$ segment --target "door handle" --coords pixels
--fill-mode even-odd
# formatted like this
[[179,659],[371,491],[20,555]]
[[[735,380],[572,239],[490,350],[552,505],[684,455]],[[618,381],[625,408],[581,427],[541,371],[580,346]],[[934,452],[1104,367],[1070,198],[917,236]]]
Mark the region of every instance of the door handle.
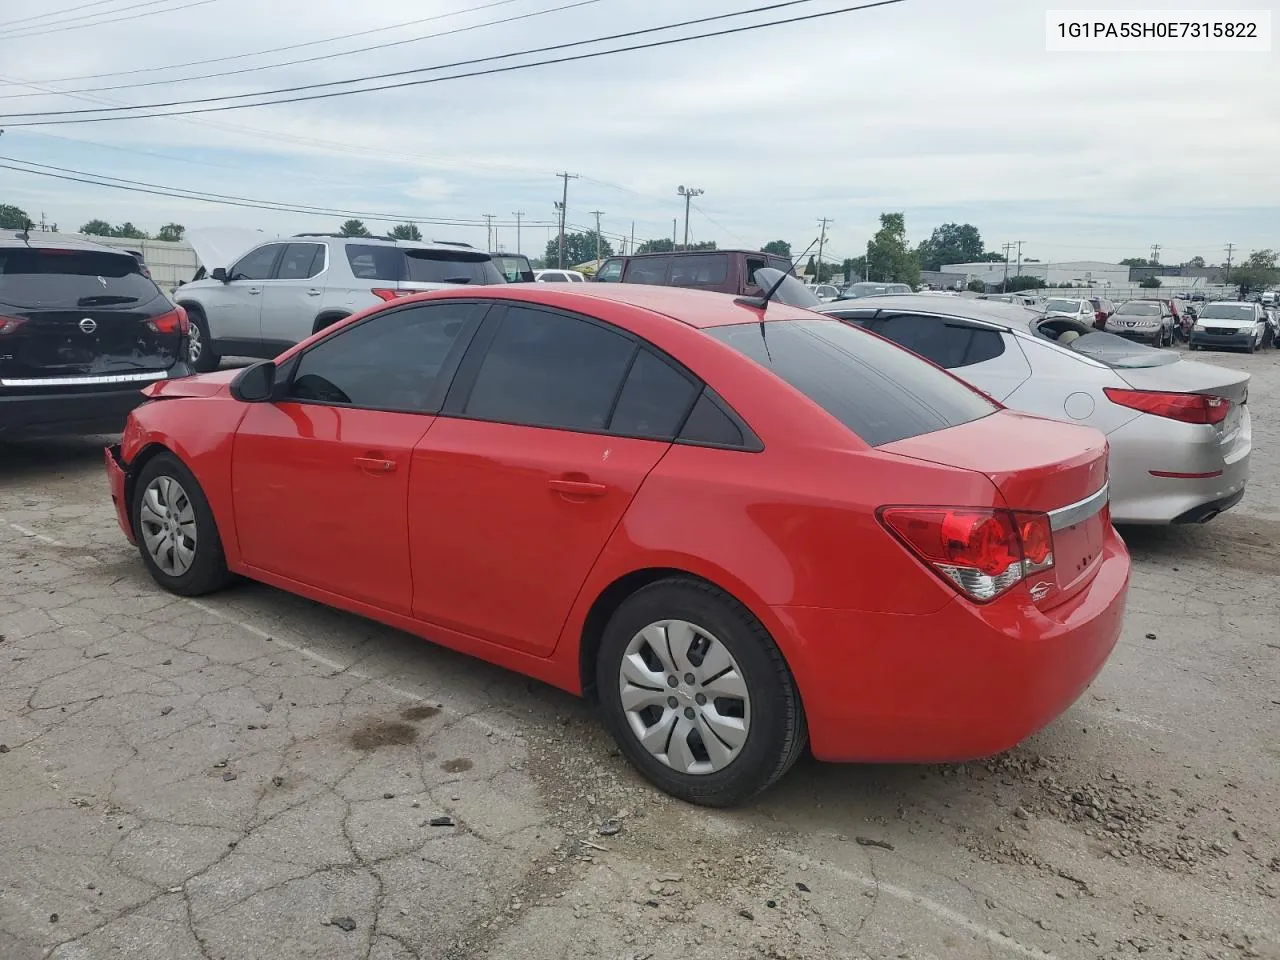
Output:
[[307,290],[307,295],[314,297],[322,295],[322,290],[314,288]]
[[370,457],[356,457],[353,462],[359,468],[369,472],[380,473],[388,473],[396,470],[396,462],[392,460]]
[[262,289],[258,288],[251,288],[247,290],[248,295],[255,296],[260,295]]
[[606,485],[595,482],[564,479],[553,479],[548,481],[548,485],[551,489],[568,497],[597,497],[604,496],[608,489]]

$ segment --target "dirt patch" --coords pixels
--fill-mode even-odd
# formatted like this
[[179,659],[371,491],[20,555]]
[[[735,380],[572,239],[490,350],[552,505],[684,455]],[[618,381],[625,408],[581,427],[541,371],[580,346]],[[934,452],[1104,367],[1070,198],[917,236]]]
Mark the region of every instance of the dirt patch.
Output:
[[428,719],[437,716],[441,711],[440,706],[426,705],[421,705],[408,708],[401,712],[402,719],[409,721],[416,722]]
[[351,747],[361,751],[370,751],[387,746],[402,746],[412,744],[418,739],[419,731],[408,723],[374,721],[351,733],[349,740]]
[[472,769],[473,763],[470,759],[464,758],[454,758],[440,763],[440,769],[448,773],[461,773]]

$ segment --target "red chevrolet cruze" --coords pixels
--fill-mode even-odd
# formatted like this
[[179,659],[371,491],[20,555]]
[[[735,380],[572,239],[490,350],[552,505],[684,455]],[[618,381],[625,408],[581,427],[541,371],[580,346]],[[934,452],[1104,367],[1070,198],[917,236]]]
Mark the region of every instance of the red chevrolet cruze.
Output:
[[742,802],[781,777],[806,746],[827,761],[952,761],[994,753],[1014,744],[1063,713],[1098,673],[1119,636],[1129,574],[1128,553],[1109,522],[1105,438],[1092,430],[1008,412],[935,366],[869,333],[800,309],[660,286],[525,284],[406,297],[343,321],[267,363],[153,385],[105,460],[120,525],[161,587],[188,596],[219,589],[237,574],[346,609],[595,699],[627,757],[666,792],[702,804]]

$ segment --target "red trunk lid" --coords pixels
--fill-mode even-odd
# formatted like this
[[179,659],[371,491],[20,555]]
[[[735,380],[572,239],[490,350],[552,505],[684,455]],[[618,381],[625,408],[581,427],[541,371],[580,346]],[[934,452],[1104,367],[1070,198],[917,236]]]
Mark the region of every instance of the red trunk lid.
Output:
[[1050,607],[1072,596],[1090,582],[1101,560],[1103,542],[1111,520],[1106,499],[1108,445],[1104,436],[1095,429],[1037,418],[1006,410],[959,426],[881,446],[881,451],[979,472],[990,478],[1011,510],[1049,513],[1053,532],[1054,568],[1028,577],[1026,585],[1039,606]]

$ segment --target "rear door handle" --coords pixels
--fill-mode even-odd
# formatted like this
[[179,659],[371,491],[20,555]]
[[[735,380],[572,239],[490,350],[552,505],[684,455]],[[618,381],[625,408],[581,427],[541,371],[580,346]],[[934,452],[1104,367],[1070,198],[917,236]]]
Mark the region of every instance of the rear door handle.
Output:
[[251,288],[247,290],[248,295],[253,296],[260,295],[262,289],[258,288]]
[[569,497],[597,497],[604,496],[608,489],[605,484],[583,481],[563,479],[553,479],[548,481],[548,486],[555,491]]
[[307,295],[314,297],[322,295],[322,290],[314,288],[307,290]]
[[360,468],[367,471],[377,473],[387,473],[396,470],[396,462],[392,460],[370,457],[356,457],[354,460],[355,465]]

